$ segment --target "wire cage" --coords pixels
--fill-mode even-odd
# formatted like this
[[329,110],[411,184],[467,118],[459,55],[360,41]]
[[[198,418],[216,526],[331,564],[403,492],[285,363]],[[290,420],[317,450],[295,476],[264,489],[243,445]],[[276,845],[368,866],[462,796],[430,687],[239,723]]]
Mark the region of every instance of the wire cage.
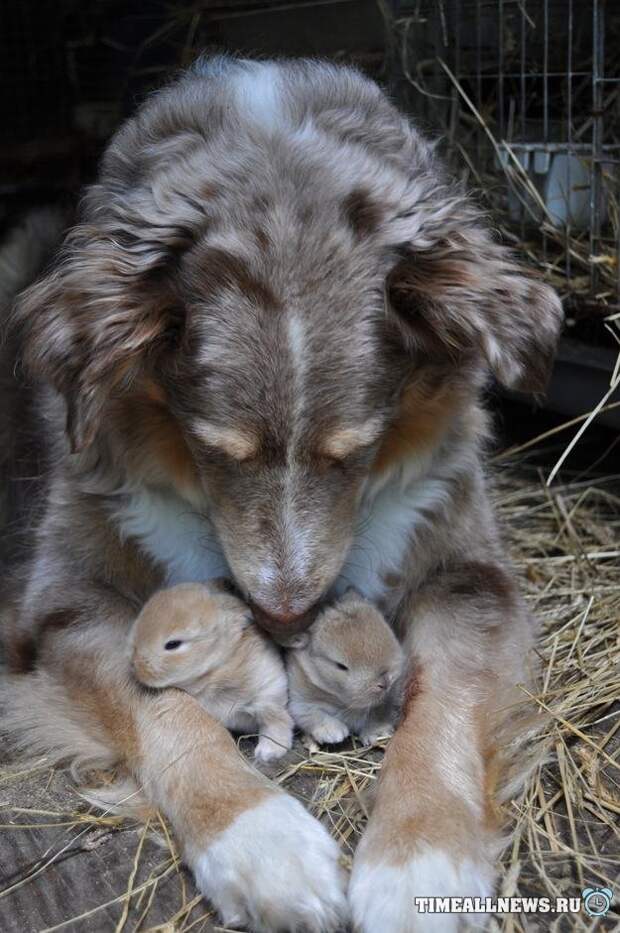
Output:
[[620,299],[620,6],[604,0],[393,0],[385,9],[388,16],[390,68],[394,91],[410,112],[435,133],[439,130],[452,163],[481,194],[483,201],[491,208],[506,237],[527,254],[562,293],[567,309],[576,319],[617,310]]

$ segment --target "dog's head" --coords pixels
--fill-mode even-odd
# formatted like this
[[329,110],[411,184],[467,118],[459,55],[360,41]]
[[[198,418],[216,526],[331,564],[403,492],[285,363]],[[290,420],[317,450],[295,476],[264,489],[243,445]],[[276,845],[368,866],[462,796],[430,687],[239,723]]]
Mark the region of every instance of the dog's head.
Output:
[[253,64],[232,62],[211,74],[197,71],[153,100],[115,137],[104,160],[100,182],[88,192],[81,222],[70,234],[56,269],[24,295],[18,311],[29,333],[29,358],[36,371],[52,381],[67,399],[69,434],[76,450],[115,434],[124,438],[126,468],[143,482],[172,486],[194,506],[210,513],[236,581],[273,629],[300,626],[338,574],[351,543],[359,501],[373,474],[393,468],[419,445],[433,445],[471,399],[489,368],[503,384],[538,391],[544,387],[561,320],[560,302],[552,291],[521,267],[494,240],[462,192],[447,181],[430,148],[390,105],[376,86],[351,71],[318,64]]

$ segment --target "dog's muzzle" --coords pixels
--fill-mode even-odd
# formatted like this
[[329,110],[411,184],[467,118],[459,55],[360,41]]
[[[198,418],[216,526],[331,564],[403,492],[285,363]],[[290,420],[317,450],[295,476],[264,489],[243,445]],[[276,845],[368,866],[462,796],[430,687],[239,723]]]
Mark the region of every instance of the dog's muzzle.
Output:
[[310,627],[316,616],[318,607],[314,607],[301,614],[268,612],[256,603],[252,601],[251,606],[256,622],[277,641],[282,638],[285,643],[287,637],[304,631]]

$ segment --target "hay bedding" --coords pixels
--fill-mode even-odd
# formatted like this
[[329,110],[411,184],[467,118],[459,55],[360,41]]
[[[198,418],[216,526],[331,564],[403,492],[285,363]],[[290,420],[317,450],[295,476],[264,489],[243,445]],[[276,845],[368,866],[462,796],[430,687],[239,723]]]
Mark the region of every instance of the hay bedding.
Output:
[[[545,475],[525,458],[496,457],[495,499],[528,602],[543,624],[539,645],[542,675],[533,703],[550,713],[550,724],[544,735],[548,757],[535,773],[521,802],[512,804],[507,815],[517,823],[514,840],[505,853],[501,894],[576,895],[587,885],[607,885],[620,895],[620,784],[618,768],[620,741],[620,502],[618,476],[604,475],[594,479],[563,471],[550,488],[545,485]],[[0,930],[28,933],[57,930],[197,932],[219,929],[182,866],[164,822],[154,818],[146,825],[95,810],[80,800],[66,772],[49,770],[44,760],[27,765],[7,762],[0,769]],[[367,798],[380,769],[381,751],[351,745],[309,756],[298,742],[285,760],[269,767],[269,774],[302,799],[339,840],[348,862],[365,821]],[[600,930],[620,929],[618,912],[599,922],[583,918],[509,917],[493,919],[495,931]]]

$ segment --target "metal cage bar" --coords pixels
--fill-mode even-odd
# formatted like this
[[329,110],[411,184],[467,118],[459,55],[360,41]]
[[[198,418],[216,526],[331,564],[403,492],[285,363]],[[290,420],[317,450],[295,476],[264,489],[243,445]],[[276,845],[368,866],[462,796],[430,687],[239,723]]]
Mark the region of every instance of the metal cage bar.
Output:
[[406,106],[427,127],[440,132],[454,165],[490,203],[507,235],[529,253],[569,301],[620,305],[620,20],[606,0],[398,0],[393,0],[391,27],[396,35],[394,88],[400,88]]

